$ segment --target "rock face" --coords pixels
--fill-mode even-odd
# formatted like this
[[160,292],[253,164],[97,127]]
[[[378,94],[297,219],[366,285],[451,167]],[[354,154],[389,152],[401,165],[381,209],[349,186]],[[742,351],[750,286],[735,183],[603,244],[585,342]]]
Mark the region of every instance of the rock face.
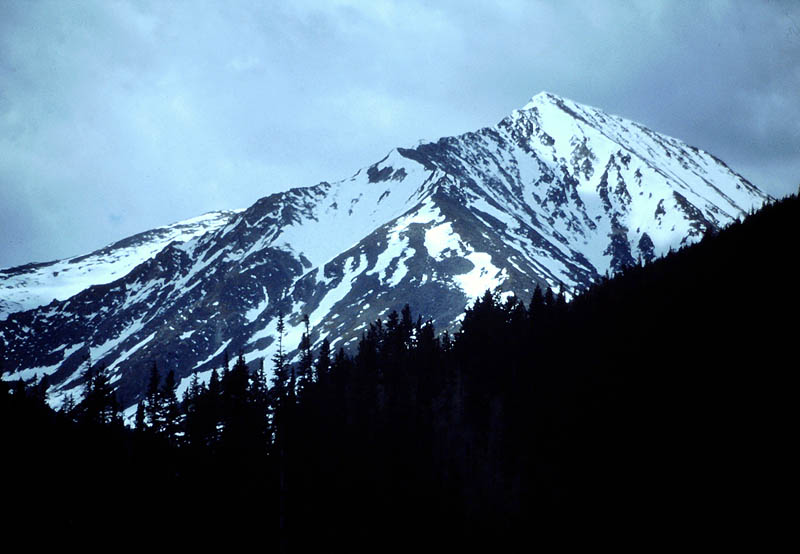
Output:
[[[154,359],[162,372],[174,370],[185,386],[193,372],[204,378],[221,365],[225,353],[244,352],[247,362],[265,358],[267,368],[275,351],[277,314],[284,313],[288,329],[283,344],[298,346],[308,314],[314,345],[327,336],[335,348],[353,343],[370,322],[407,303],[441,329],[456,325],[468,305],[488,288],[527,297],[537,284],[573,291],[630,264],[650,260],[727,224],[770,198],[710,154],[616,116],[543,92],[493,127],[408,148],[397,148],[378,162],[343,181],[295,189],[265,197],[246,210],[220,218],[219,226],[180,242],[170,242],[115,281],[98,281],[70,297],[0,320],[0,344],[4,349],[4,379],[49,377],[51,403],[59,405],[67,394],[80,397],[81,374],[88,362],[110,368],[122,404],[130,407],[141,397]],[[6,283],[25,268],[0,273]]]

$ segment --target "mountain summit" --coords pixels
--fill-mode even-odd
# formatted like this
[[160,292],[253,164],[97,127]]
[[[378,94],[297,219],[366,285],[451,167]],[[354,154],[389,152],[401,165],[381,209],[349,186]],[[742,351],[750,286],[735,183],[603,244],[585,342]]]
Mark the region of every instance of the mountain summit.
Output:
[[335,349],[353,343],[370,323],[407,303],[442,330],[457,325],[467,306],[487,289],[528,297],[537,284],[571,293],[629,265],[650,260],[724,226],[760,206],[770,198],[710,154],[623,118],[544,92],[494,126],[410,148],[396,148],[378,162],[341,181],[290,190],[263,198],[247,209],[232,215],[223,225],[183,242],[171,242],[116,281],[93,285],[64,300],[10,316],[0,323],[0,343],[5,351],[4,379],[49,377],[51,402],[58,406],[68,394],[78,400],[83,372],[88,365],[109,367],[122,404],[131,407],[141,397],[154,360],[162,372],[174,370],[184,389],[193,373],[206,380],[228,353],[244,352],[247,361],[270,360],[277,348],[277,314],[285,315],[287,331],[283,343],[294,349],[300,342],[307,314],[314,345],[327,336]]

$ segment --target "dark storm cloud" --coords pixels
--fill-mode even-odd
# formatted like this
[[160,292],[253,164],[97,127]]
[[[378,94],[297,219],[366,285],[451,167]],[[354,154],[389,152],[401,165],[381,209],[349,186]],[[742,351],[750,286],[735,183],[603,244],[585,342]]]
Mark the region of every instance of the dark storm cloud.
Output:
[[373,1],[293,2],[277,8],[264,3],[64,2],[49,3],[7,2],[0,4],[0,240],[0,266],[79,254],[132,233],[215,209],[245,207],[263,195],[292,186],[342,178],[382,157],[390,148],[493,124],[543,89],[622,115],[710,151],[761,187],[778,196],[797,189],[800,165],[800,2],[740,1],[583,1],[427,2]]

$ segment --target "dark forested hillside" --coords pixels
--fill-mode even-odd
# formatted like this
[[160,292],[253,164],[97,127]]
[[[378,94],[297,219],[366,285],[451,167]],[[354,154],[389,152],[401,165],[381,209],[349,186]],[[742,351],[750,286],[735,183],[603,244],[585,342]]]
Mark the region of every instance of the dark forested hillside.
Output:
[[[16,506],[15,522],[81,526],[90,520],[123,530],[154,520],[160,528],[221,530],[260,534],[266,551],[430,549],[429,531],[446,545],[473,548],[516,537],[534,540],[558,522],[604,522],[611,533],[634,527],[673,533],[782,517],[776,506],[790,474],[797,314],[800,305],[794,268],[800,236],[800,199],[792,197],[771,205],[693,246],[643,266],[632,266],[567,303],[558,291],[536,291],[528,304],[487,294],[468,310],[459,334],[438,336],[430,323],[414,318],[410,308],[370,324],[355,352],[312,351],[304,336],[301,362],[290,366],[284,358],[285,344],[273,361],[275,378],[267,384],[263,367],[248,368],[241,357],[216,371],[207,385],[195,383],[182,400],[174,397],[174,381],[153,367],[149,391],[133,432],[116,423],[113,395],[100,374],[88,380],[87,401],[56,415],[45,408],[38,388],[13,387],[0,395],[6,474],[4,503]],[[32,506],[60,506],[42,519]]]

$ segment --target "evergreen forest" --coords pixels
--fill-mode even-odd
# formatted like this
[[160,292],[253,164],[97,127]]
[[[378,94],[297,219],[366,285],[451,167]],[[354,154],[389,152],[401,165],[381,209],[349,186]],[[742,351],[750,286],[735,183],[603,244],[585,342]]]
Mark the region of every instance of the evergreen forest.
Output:
[[196,380],[179,399],[174,373],[162,374],[154,359],[146,395],[138,407],[134,428],[124,427],[107,370],[97,366],[86,372],[83,399],[56,412],[46,404],[46,383],[0,382],[0,430],[2,434],[4,531],[44,529],[72,535],[98,527],[122,537],[168,529],[176,535],[259,536],[259,550],[280,552],[479,550],[495,551],[505,541],[534,540],[565,526],[577,534],[589,522],[599,524],[609,533],[648,529],[653,537],[683,532],[727,532],[745,522],[789,519],[777,508],[790,476],[799,302],[796,263],[800,241],[800,198],[793,196],[770,204],[720,232],[645,265],[634,265],[565,301],[563,292],[540,288],[526,301],[487,292],[469,308],[457,333],[440,332],[408,306],[370,324],[353,351],[332,350],[327,338],[314,350],[306,333],[294,362],[286,354],[299,346],[283,344],[283,324],[278,325],[279,352],[274,359],[251,365],[234,352],[204,384]]

